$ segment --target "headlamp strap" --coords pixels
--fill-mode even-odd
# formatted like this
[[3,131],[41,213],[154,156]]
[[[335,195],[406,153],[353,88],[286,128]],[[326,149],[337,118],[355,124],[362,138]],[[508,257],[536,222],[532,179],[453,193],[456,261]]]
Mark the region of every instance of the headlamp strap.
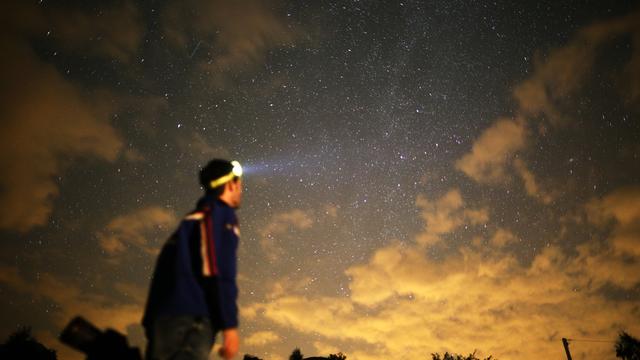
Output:
[[242,176],[243,170],[239,162],[237,161],[232,161],[231,164],[233,166],[231,172],[217,179],[210,182],[210,186],[212,189],[217,187],[231,180],[235,177],[239,177]]

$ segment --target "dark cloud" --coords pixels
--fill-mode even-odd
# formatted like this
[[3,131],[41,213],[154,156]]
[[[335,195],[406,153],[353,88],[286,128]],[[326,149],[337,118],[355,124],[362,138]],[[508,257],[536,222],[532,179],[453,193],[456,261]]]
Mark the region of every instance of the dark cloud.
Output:
[[640,23],[640,12],[598,23],[580,29],[567,45],[551,50],[546,58],[535,63],[533,74],[514,87],[513,94],[518,104],[516,120],[499,118],[476,139],[470,152],[455,162],[456,168],[479,183],[488,184],[505,183],[513,173],[519,176],[528,195],[548,205],[553,199],[552,191],[543,188],[537,180],[535,174],[522,159],[516,159],[517,155],[536,145],[538,136],[547,134],[547,130],[536,132],[527,130],[532,122],[539,122],[541,130],[547,128],[543,125],[546,121],[557,126],[576,118],[578,114],[561,111],[558,104],[568,101],[586,87],[588,78],[603,70],[596,67],[596,58],[603,55],[605,45],[624,35],[630,35],[634,46],[632,57],[618,74],[628,74],[628,80],[622,81],[621,92],[629,92],[622,97],[628,101],[635,101],[638,84],[635,64],[638,60],[637,40],[640,33],[636,24]]
[[58,193],[57,177],[78,158],[95,158],[113,162],[121,151],[123,139],[108,121],[116,107],[113,95],[105,91],[97,91],[71,81],[63,76],[54,65],[45,62],[34,51],[30,41],[51,35],[54,42],[67,48],[126,61],[134,55],[141,38],[141,30],[133,5],[126,3],[121,7],[106,10],[98,14],[87,14],[79,11],[65,12],[61,9],[50,9],[29,3],[9,1],[3,4],[1,13],[7,29],[0,36],[0,51],[11,56],[3,56],[0,62],[0,91],[3,95],[0,105],[3,122],[0,126],[0,165],[4,170],[4,175],[0,181],[1,228],[23,231],[45,224],[52,209],[54,199]]
[[88,14],[78,11],[55,12],[51,17],[52,27],[52,37],[59,40],[64,46],[82,53],[88,53],[115,59],[125,62],[129,62],[133,60],[139,48],[144,32],[143,24],[138,15],[138,10],[132,3],[124,2],[121,6],[103,9],[97,14]]
[[[35,282],[24,277],[16,267],[6,266],[0,266],[0,284],[23,296],[39,301],[53,302],[59,307],[59,311],[53,312],[50,316],[57,328],[61,329],[76,315],[81,314],[100,328],[109,327],[126,334],[131,325],[138,325],[142,316],[143,300],[139,295],[132,302],[120,302],[114,301],[111,295],[107,295],[93,291],[89,292],[82,288],[72,280],[60,278],[50,273],[42,273]],[[57,338],[59,332],[46,332],[47,345],[59,351],[63,350],[69,358],[80,360],[84,358],[80,353],[70,352]],[[125,283],[116,284],[116,293],[132,292],[136,294],[142,293],[141,289],[134,285]]]
[[[525,114],[532,116],[543,115],[553,123],[565,122],[567,114],[563,114],[558,108],[557,103],[565,101],[581,89],[585,84],[588,77],[599,70],[594,68],[597,57],[603,55],[604,45],[623,35],[632,35],[634,46],[634,54],[633,58],[626,67],[626,72],[630,75],[629,82],[624,82],[633,89],[637,88],[637,75],[632,64],[637,63],[638,41],[639,32],[637,23],[640,23],[640,11],[626,16],[594,24],[580,29],[568,45],[552,50],[546,59],[539,61],[533,74],[515,88],[514,95],[520,106],[520,110]],[[632,89],[630,99],[636,99]]]
[[62,7],[57,4],[44,3],[37,5],[31,2],[23,2],[11,0],[3,4],[3,23],[9,28],[10,36],[14,36],[31,39],[46,38],[53,40],[58,45],[77,54],[87,54],[115,59],[125,62],[132,60],[138,50],[144,34],[144,24],[139,17],[138,10],[132,2],[124,1],[115,6],[99,8],[93,11]]
[[269,50],[280,47],[291,46],[300,38],[301,32],[287,23],[286,18],[275,10],[276,6],[270,1],[253,0],[240,2],[225,0],[206,1],[202,0],[190,0],[178,2],[170,2],[163,11],[164,32],[168,41],[176,47],[185,48],[192,46],[205,55],[197,57],[203,59],[199,69],[218,86],[224,85],[229,75],[243,70],[255,68],[264,62],[266,54]]
[[4,170],[1,185],[0,204],[2,216],[1,228],[25,231],[46,222],[53,206],[53,199],[59,193],[55,178],[78,157],[91,157],[111,161],[115,160],[122,148],[122,141],[117,132],[107,121],[112,108],[98,99],[87,98],[82,88],[68,81],[52,66],[41,61],[24,41],[4,38],[1,48],[2,53],[11,53],[12,57],[3,57],[0,61],[1,80],[0,91],[3,95],[0,105],[3,120],[0,133],[0,165]]

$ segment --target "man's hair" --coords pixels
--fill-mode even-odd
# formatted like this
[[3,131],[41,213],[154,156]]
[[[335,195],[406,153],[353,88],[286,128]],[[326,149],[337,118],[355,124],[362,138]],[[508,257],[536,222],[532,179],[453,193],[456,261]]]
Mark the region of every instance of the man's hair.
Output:
[[[200,183],[207,194],[211,194],[218,198],[223,193],[224,189],[224,183],[215,188],[211,188],[211,182],[224,176],[232,172],[233,166],[230,161],[219,159],[212,159],[205,167],[201,169],[199,175]],[[234,176],[231,181],[237,181],[238,177]]]

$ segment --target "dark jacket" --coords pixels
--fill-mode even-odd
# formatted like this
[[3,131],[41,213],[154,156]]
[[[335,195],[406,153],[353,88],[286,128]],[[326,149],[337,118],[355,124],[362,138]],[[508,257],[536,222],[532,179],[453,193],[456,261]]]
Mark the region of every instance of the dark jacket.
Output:
[[238,327],[237,299],[238,291],[236,283],[237,259],[236,255],[239,238],[239,229],[234,209],[218,199],[206,196],[199,200],[196,209],[182,220],[178,228],[164,245],[157,260],[142,322],[146,329],[159,317],[182,316],[186,315],[207,317],[211,320],[214,331]]

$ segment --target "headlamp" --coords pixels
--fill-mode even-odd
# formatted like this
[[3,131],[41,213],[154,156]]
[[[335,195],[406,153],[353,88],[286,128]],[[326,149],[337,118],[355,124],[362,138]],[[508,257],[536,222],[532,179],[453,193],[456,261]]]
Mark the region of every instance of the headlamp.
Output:
[[243,173],[242,167],[238,161],[232,161],[231,163],[233,167],[231,172],[217,179],[213,180],[210,182],[210,186],[212,189],[224,184],[229,181],[233,179],[235,177],[241,177]]

